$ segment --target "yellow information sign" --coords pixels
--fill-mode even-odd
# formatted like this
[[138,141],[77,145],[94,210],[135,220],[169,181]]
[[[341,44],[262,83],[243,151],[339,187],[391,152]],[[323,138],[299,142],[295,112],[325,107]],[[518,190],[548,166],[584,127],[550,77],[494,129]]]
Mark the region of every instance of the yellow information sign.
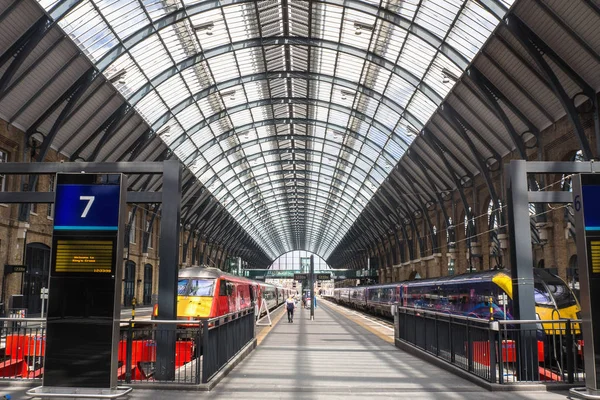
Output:
[[55,271],[59,273],[111,273],[113,266],[113,241],[107,240],[62,240],[58,239],[56,247],[56,266]]
[[591,242],[590,240],[591,252],[591,261],[592,273],[596,273],[600,274],[600,240],[592,240]]

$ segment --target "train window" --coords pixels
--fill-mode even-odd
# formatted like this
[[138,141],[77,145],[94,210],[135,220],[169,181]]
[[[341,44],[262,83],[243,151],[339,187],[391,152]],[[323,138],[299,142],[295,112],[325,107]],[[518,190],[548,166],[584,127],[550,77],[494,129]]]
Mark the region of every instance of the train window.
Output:
[[573,294],[565,284],[561,282],[553,282],[546,284],[550,293],[554,299],[558,308],[563,308],[572,306],[577,304],[575,298]]
[[535,303],[542,306],[554,306],[552,299],[546,289],[542,282],[534,282],[534,293]]
[[225,280],[221,279],[220,281],[219,292],[219,296],[226,296],[227,294],[227,283]]
[[183,279],[178,281],[178,295],[185,295],[186,293],[187,286],[189,281],[187,279]]
[[214,280],[210,279],[203,279],[199,280],[192,280],[190,283],[189,290],[187,294],[190,296],[212,296],[213,294]]

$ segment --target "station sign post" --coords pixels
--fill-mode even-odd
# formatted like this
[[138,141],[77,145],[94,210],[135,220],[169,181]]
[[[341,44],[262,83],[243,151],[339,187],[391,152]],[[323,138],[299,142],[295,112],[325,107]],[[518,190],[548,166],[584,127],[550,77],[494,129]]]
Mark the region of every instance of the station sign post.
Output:
[[578,262],[581,292],[581,306],[582,330],[584,342],[584,354],[586,378],[586,389],[584,393],[579,389],[571,389],[571,393],[575,396],[585,398],[600,398],[599,386],[600,382],[600,206],[600,174],[582,174],[573,176],[573,205],[575,212]]
[[126,178],[120,174],[56,174],[55,212],[48,297],[47,328],[43,386],[27,393],[38,395],[60,393],[66,397],[75,397],[85,393],[102,393],[104,397],[120,397],[127,388],[118,388],[117,383],[121,283],[123,251],[124,217],[126,213]]

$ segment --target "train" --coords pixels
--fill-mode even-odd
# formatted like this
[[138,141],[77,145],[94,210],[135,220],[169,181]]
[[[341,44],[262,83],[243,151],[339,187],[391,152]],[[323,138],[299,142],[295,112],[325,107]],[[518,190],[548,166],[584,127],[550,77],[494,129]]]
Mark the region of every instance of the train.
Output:
[[[213,318],[255,307],[258,314],[265,309],[271,310],[284,303],[288,296],[292,293],[293,290],[230,274],[216,268],[201,265],[180,269],[178,274],[177,319],[190,321],[207,318]],[[153,318],[158,317],[158,306],[154,305]]]
[[[513,319],[513,293],[510,272],[506,270],[491,270],[487,271],[429,279],[365,286],[336,288],[328,294],[338,303],[387,317],[392,317],[392,305],[396,304],[405,307],[411,307],[494,320]],[[580,319],[580,306],[575,296],[562,279],[544,269],[534,267],[534,291],[536,312],[538,320]],[[544,332],[554,334],[553,329],[558,329],[557,325],[548,323],[543,326]],[[576,323],[574,333],[579,333],[579,328]],[[506,304],[504,304],[502,294],[506,294]]]

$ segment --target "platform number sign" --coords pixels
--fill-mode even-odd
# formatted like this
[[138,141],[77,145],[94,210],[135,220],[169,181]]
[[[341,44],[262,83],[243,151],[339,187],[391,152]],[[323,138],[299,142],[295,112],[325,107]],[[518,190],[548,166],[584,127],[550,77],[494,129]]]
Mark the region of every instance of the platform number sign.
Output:
[[44,386],[57,387],[78,387],[108,389],[116,387],[118,364],[118,344],[123,244],[124,204],[126,179],[121,174],[56,174],[55,211],[50,277],[50,290],[48,294],[47,334],[44,380]]
[[600,383],[600,308],[594,306],[600,303],[600,206],[600,174],[580,174],[573,177],[573,207],[575,211],[576,235],[580,284],[582,328],[585,355],[586,385],[591,392],[596,392]]
[[81,215],[81,218],[86,218],[95,199],[95,196],[80,196],[80,200],[88,202],[84,209]]
[[79,231],[83,230],[92,231],[106,231],[117,230],[118,224],[118,208],[120,192],[120,187],[116,185],[82,184],[62,184],[58,183],[56,190],[56,205],[54,229],[64,231]]

